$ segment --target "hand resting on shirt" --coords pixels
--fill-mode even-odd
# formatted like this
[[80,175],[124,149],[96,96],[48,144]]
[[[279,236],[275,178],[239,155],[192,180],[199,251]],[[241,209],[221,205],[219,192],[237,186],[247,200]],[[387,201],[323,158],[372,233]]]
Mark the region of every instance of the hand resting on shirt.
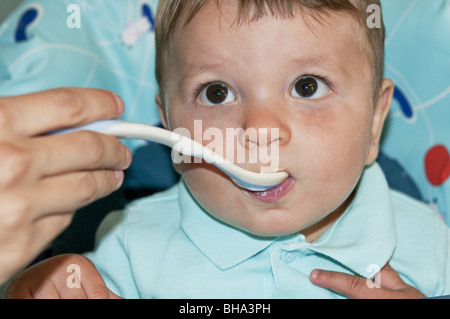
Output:
[[417,299],[427,297],[418,290],[413,287],[408,285],[402,280],[397,272],[387,263],[378,274],[380,279],[377,288],[376,283],[369,282],[365,278],[342,273],[315,269],[310,275],[310,279],[313,284],[329,289],[335,292],[339,293],[352,299]]
[[7,299],[121,299],[107,288],[103,279],[91,261],[82,255],[68,254],[66,255],[61,255],[47,259],[36,264],[24,271],[9,283],[5,291],[4,297]]
[[[115,299],[120,298],[109,289],[92,262],[83,256],[79,255],[61,255],[43,261],[31,267],[20,274],[9,284],[5,292],[5,298],[12,299],[27,299],[31,298],[60,299],[82,298],[97,299]],[[353,299],[412,299],[425,297],[419,291],[403,282],[397,273],[387,264],[381,271],[381,288],[369,288],[365,278],[345,274],[319,270],[314,270],[311,274],[311,281],[315,284],[332,290]],[[76,279],[67,270],[70,265],[76,265],[81,276],[79,287],[75,287]]]

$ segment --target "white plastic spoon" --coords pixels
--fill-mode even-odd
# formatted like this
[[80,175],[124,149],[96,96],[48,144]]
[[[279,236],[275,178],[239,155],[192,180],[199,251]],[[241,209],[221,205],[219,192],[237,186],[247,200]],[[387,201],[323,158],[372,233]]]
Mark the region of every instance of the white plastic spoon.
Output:
[[197,142],[189,138],[168,130],[158,127],[148,125],[117,120],[107,120],[96,122],[80,127],[59,132],[63,133],[82,130],[88,130],[106,134],[121,138],[146,140],[163,144],[184,155],[202,158],[207,162],[216,166],[231,178],[240,187],[253,191],[264,191],[275,187],[285,180],[288,176],[287,172],[265,173],[257,173],[246,170],[236,165]]

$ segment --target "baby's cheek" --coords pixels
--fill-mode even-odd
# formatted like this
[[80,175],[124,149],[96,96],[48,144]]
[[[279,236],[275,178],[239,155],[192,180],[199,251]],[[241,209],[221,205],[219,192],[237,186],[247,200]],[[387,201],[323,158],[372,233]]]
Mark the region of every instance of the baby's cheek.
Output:
[[345,147],[339,148],[333,157],[329,157],[311,177],[314,179],[315,188],[322,197],[323,195],[322,202],[328,202],[332,206],[340,205],[352,192],[359,180],[365,165],[365,160],[364,151],[360,152],[360,143],[358,143]]
[[203,163],[204,164],[179,164],[180,171],[189,189],[193,195],[197,198],[213,198],[220,197],[224,187],[223,185],[224,181],[227,177],[220,171],[212,165]]

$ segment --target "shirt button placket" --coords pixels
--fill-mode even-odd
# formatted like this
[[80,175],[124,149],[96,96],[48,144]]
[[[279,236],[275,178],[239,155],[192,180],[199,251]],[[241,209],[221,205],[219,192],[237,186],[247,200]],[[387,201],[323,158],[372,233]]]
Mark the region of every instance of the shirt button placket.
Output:
[[285,263],[287,264],[293,262],[296,258],[298,253],[290,251],[282,250],[280,254],[280,260]]

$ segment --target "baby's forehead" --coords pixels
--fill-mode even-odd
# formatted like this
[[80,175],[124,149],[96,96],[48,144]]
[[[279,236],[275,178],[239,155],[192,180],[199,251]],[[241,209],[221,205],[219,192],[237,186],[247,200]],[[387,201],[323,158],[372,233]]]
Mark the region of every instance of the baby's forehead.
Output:
[[[182,32],[178,32],[173,48],[172,55],[175,59],[170,62],[177,64],[177,68],[173,70],[179,74],[182,79],[188,79],[203,74],[212,73],[216,71],[224,74],[257,73],[259,68],[266,70],[278,70],[278,74],[289,74],[289,70],[307,70],[314,73],[327,74],[342,79],[354,76],[356,62],[359,70],[369,74],[371,65],[365,62],[360,63],[355,60],[355,56],[362,56],[363,47],[355,43],[355,37],[351,29],[354,24],[351,20],[342,21],[343,15],[330,16],[327,23],[315,20],[307,16],[306,21],[300,13],[291,18],[276,19],[268,15],[257,20],[234,24],[236,12],[225,14],[218,11],[214,13],[206,9],[197,14],[185,28]],[[218,22],[220,13],[227,17]]]
[[[204,28],[209,28],[213,25],[220,25],[219,32],[228,28],[238,32],[240,29],[244,29],[258,23],[261,19],[270,18],[275,18],[275,20],[288,20],[292,21],[300,19],[303,21],[305,26],[299,34],[313,33],[320,42],[320,31],[324,29],[330,30],[336,34],[336,38],[324,38],[323,41],[338,41],[344,37],[352,42],[352,45],[358,45],[361,50],[372,60],[370,57],[373,53],[370,49],[369,40],[365,32],[365,28],[351,13],[326,10],[314,10],[306,8],[297,8],[291,12],[280,11],[260,12],[258,11],[254,12],[232,5],[233,1],[208,1],[203,7],[197,8],[197,11],[185,16],[182,28],[179,29],[181,37],[183,37],[183,31],[189,24],[194,23]],[[264,32],[258,35],[261,40],[264,41]],[[204,18],[213,15],[218,19],[212,19]],[[316,49],[312,46],[311,50]],[[302,40],[300,36],[298,41]]]
[[[182,17],[180,21],[181,27],[181,31],[195,19],[199,23],[203,23],[206,28],[211,20],[200,18],[204,14],[210,14],[214,13],[220,17],[227,16],[231,23],[227,26],[236,29],[247,26],[264,18],[271,17],[278,19],[286,19],[290,20],[301,19],[305,21],[307,28],[306,32],[316,32],[322,26],[334,26],[336,32],[340,32],[344,31],[364,49],[368,55],[372,54],[369,43],[370,40],[365,32],[367,27],[363,21],[350,12],[342,11],[336,11],[325,8],[310,9],[301,4],[291,7],[283,5],[269,7],[262,5],[250,7],[246,7],[243,3],[253,3],[256,1],[219,1],[202,1],[202,5],[194,7],[187,6],[183,11]],[[279,1],[279,3],[284,3],[287,1]],[[262,33],[261,38],[265,37]],[[267,3],[276,3],[270,1]]]
[[[254,4],[260,2],[256,0],[252,1],[225,0],[209,1],[194,0],[192,1],[178,1],[184,5],[177,14],[171,15],[160,25],[161,33],[157,40],[160,59],[156,61],[162,66],[157,74],[161,79],[167,70],[168,62],[172,53],[178,39],[183,38],[186,29],[193,23],[200,24],[202,28],[208,28],[210,25],[220,23],[223,28],[232,28],[236,30],[250,26],[265,18],[274,18],[278,20],[294,20],[303,19],[307,26],[302,28],[304,33],[318,34],[321,27],[327,27],[337,34],[343,34],[349,41],[350,45],[360,50],[359,55],[363,56],[370,67],[369,76],[373,77],[376,86],[382,76],[384,53],[384,46],[380,47],[383,43],[375,44],[370,35],[367,31],[365,21],[348,11],[342,10],[333,10],[325,8],[315,9],[308,8],[300,4],[309,1],[268,1],[263,3],[280,3],[264,10]],[[296,3],[297,5],[290,8],[283,5],[287,3]],[[249,2],[254,6],[245,7],[241,4]],[[264,32],[258,35],[258,38],[264,41]],[[338,37],[329,39],[322,41],[337,41]],[[329,0],[316,2],[346,2]],[[215,16],[216,20],[204,18],[204,17]],[[194,6],[188,3],[193,3],[202,4]]]

